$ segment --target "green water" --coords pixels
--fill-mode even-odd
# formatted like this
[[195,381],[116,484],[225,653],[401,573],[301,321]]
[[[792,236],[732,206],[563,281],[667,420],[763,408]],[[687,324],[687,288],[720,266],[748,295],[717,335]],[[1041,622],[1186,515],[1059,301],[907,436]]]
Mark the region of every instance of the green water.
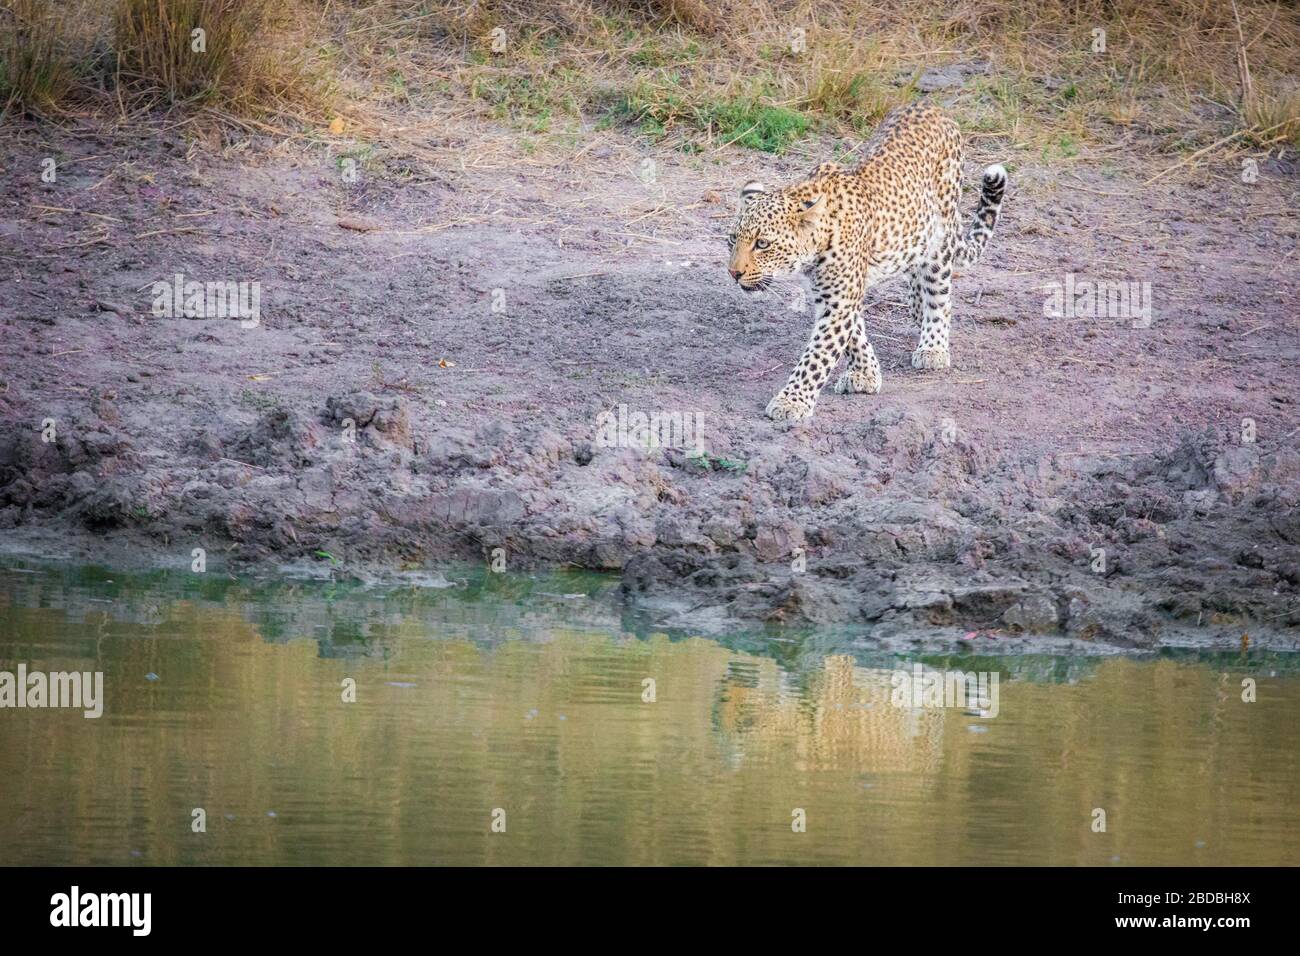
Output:
[[[95,569],[53,570],[11,563],[0,569],[0,671],[103,671],[105,712],[97,721],[67,709],[0,709],[0,864],[1300,864],[1300,660],[1261,653],[1117,659],[1024,656],[924,659],[930,666],[999,673],[998,714],[983,718],[962,707],[899,707],[891,698],[891,675],[912,659],[873,656],[860,635],[753,633],[720,640],[656,631],[652,623],[618,613],[607,582],[587,576],[448,575],[456,587],[382,590],[332,584],[238,581],[216,574],[116,574]],[[1257,702],[1241,701],[1246,677],[1257,681]],[[206,832],[193,832],[194,809],[206,813]],[[355,681],[355,703],[343,700],[346,680]]]

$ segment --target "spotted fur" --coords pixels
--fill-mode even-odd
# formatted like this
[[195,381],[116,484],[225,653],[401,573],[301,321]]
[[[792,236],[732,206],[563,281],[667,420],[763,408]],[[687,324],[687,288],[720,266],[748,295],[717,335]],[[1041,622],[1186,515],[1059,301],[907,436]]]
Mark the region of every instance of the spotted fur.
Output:
[[881,391],[881,369],[865,331],[861,305],[867,288],[902,271],[909,275],[911,314],[921,333],[911,364],[919,369],[942,369],[950,366],[951,282],[954,268],[977,262],[998,220],[1007,178],[1000,164],[984,170],[980,204],[963,235],[959,220],[962,143],[957,125],[934,107],[918,103],[889,114],[866,146],[863,163],[852,171],[831,163],[819,164],[807,180],[773,192],[753,181],[742,188],[740,220],[731,241],[730,273],[747,292],[767,288],[776,276],[805,271],[812,277],[815,318],[810,340],[784,387],[767,406],[766,415],[779,421],[811,417],[818,395],[841,357],[848,354],[848,368],[835,385],[837,393]]

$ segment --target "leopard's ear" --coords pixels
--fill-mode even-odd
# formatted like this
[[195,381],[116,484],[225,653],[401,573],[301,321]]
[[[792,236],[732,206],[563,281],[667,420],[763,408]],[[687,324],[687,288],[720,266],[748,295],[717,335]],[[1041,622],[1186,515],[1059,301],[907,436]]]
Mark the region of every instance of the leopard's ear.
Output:
[[742,205],[747,205],[766,193],[766,189],[764,185],[757,181],[750,181],[743,186],[741,192],[741,199]]
[[814,224],[820,216],[826,205],[824,194],[817,194],[801,200],[799,204],[798,217],[805,224]]

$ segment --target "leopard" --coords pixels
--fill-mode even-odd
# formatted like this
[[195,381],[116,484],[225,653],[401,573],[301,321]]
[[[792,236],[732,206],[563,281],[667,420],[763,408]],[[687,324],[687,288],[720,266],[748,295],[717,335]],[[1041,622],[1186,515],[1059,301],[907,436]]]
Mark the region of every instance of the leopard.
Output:
[[1001,163],[983,169],[979,204],[963,232],[959,216],[964,145],[958,124],[937,107],[922,101],[890,111],[863,146],[861,161],[852,169],[831,161],[819,164],[805,180],[772,191],[756,180],[742,186],[738,223],[728,239],[731,250],[729,273],[744,292],[762,292],[783,276],[798,275],[810,279],[814,321],[809,340],[787,380],[765,409],[768,418],[791,423],[813,417],[820,392],[845,354],[848,367],[833,388],[837,394],[879,394],[883,385],[882,369],[865,329],[864,296],[869,287],[904,272],[909,278],[911,322],[920,332],[910,363],[915,370],[943,370],[951,367],[950,342],[953,272],[978,262],[998,222],[1009,177]]

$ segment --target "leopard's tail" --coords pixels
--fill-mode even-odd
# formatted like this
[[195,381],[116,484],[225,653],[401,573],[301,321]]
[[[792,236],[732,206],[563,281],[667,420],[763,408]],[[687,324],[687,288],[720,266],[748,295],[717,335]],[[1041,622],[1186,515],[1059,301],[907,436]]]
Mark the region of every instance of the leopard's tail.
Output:
[[983,174],[981,195],[979,205],[957,250],[956,261],[957,266],[970,266],[978,261],[988,240],[992,234],[998,219],[1007,181],[1007,174],[1003,165],[997,164],[986,168]]

